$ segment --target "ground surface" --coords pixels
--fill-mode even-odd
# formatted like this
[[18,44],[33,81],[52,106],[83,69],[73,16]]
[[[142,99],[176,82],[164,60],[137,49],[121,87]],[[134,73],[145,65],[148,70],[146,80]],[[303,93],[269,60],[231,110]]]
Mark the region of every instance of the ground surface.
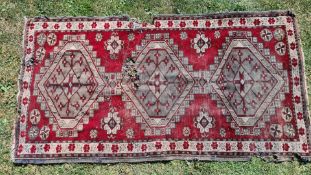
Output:
[[[17,114],[15,109],[16,105],[17,81],[22,46],[21,45],[23,22],[23,16],[103,16],[127,14],[131,17],[137,18],[143,21],[151,22],[152,16],[159,14],[185,14],[234,11],[255,11],[280,9],[287,10],[291,10],[296,14],[299,21],[301,32],[301,38],[304,50],[306,74],[309,87],[311,83],[311,0],[266,0],[158,0],[160,1],[150,0],[83,0],[78,1],[72,0],[64,1],[14,0],[0,0],[0,174],[311,174],[311,163],[306,164],[302,162],[296,161],[280,163],[268,163],[256,158],[249,162],[216,162],[174,161],[158,163],[150,163],[128,164],[127,163],[102,165],[96,164],[69,164],[38,166],[33,165],[21,166],[14,166],[10,160],[11,132],[13,125],[13,120]],[[311,91],[309,88],[308,93],[311,98]]]

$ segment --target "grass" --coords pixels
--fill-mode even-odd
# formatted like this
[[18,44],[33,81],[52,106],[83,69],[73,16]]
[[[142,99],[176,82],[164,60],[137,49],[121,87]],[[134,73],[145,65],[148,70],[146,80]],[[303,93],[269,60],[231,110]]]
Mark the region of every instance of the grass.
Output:
[[[17,81],[21,52],[21,44],[23,24],[23,16],[100,16],[119,15],[126,14],[144,21],[151,22],[153,15],[162,14],[184,14],[235,11],[254,11],[284,9],[292,10],[296,14],[300,24],[301,36],[305,57],[305,66],[307,79],[309,87],[311,83],[311,32],[310,28],[311,22],[311,0],[230,0],[160,0],[156,1],[152,0],[83,0],[78,1],[74,0],[61,1],[19,0],[0,0],[0,107],[0,174],[311,174],[311,163],[305,164],[297,161],[278,163],[269,163],[257,158],[253,158],[251,162],[214,162],[176,161],[152,163],[126,164],[127,163],[99,165],[101,164],[68,164],[37,166],[36,165],[14,166],[10,160],[11,131],[13,126],[13,120],[17,114],[15,109],[16,105]],[[308,90],[309,98],[311,97],[311,91]]]

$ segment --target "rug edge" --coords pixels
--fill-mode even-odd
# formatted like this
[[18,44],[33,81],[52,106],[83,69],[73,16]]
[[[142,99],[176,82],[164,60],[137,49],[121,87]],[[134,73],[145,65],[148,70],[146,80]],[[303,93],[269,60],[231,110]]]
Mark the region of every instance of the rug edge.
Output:
[[203,13],[201,14],[165,14],[161,15],[161,14],[156,15],[153,17],[153,21],[158,20],[163,20],[176,17],[176,18],[181,17],[186,19],[195,17],[196,18],[213,18],[219,18],[226,17],[228,18],[237,16],[242,17],[262,16],[267,16],[265,15],[274,16],[280,16],[282,15],[295,17],[296,16],[294,12],[290,10],[268,10],[266,11],[235,11],[227,12],[223,11],[219,12]]
[[24,16],[23,35],[22,33],[21,48],[22,46],[20,53],[20,71],[18,75],[17,82],[18,92],[16,96],[17,105],[16,108],[17,111],[17,115],[14,119],[13,124],[14,125],[12,131],[12,138],[11,153],[10,157],[13,163],[16,161],[16,151],[18,146],[17,143],[17,131],[19,126],[20,114],[21,100],[22,84],[21,82],[23,79],[25,67],[25,50],[24,52],[25,42],[28,40],[24,37],[26,37],[27,28],[27,24],[29,20],[26,16]]
[[[298,19],[295,17],[293,17],[294,23],[295,34],[296,40],[298,46],[298,50],[299,56],[301,59],[300,66],[301,72],[301,76],[299,76],[303,79],[301,80],[302,88],[302,92],[301,92],[304,99],[303,108],[304,115],[303,113],[303,115],[305,120],[306,126],[308,129],[307,133],[306,131],[307,136],[307,140],[310,147],[311,146],[311,124],[309,106],[308,90],[308,86],[306,78],[305,67],[305,58],[303,50],[301,38],[301,34],[300,27],[298,23]],[[311,155],[307,156],[301,156],[299,157],[307,161],[311,161]],[[309,148],[309,149],[310,150],[311,148]]]
[[[294,12],[290,10],[269,10],[267,11],[238,11],[228,12],[224,11],[218,12],[214,12],[198,14],[166,14],[160,15],[162,14],[155,15],[151,17],[151,23],[148,24],[154,24],[155,19],[156,20],[164,20],[170,18],[184,18],[182,19],[191,18],[199,19],[202,18],[221,18],[225,17],[228,18],[237,16],[242,17],[249,17],[258,16],[258,17],[270,15],[268,16],[282,16],[282,15],[295,17],[296,16]],[[145,22],[133,17],[130,16],[126,14],[125,15],[113,16],[54,16],[50,17],[44,16],[27,16],[27,19],[30,20],[40,21],[51,20],[59,21],[64,20],[74,20],[79,19],[88,20],[92,19],[93,20],[112,20],[112,19],[116,20],[120,20],[129,21],[131,20],[138,23]]]
[[253,158],[258,158],[268,162],[281,162],[294,160],[295,156],[280,156],[276,155],[264,156],[257,155],[247,156],[234,157],[234,156],[230,157],[215,155],[204,155],[204,157],[202,156],[190,156],[186,157],[180,156],[156,157],[135,158],[125,158],[121,159],[117,157],[108,159],[106,158],[96,158],[92,157],[86,158],[77,158],[79,157],[74,158],[60,159],[56,160],[50,159],[15,159],[13,163],[17,165],[30,164],[51,164],[74,163],[96,163],[100,164],[115,163],[132,163],[155,162],[161,162],[177,160],[188,161],[209,161],[207,162],[215,161],[224,162],[231,161],[235,161],[242,162],[249,161]]

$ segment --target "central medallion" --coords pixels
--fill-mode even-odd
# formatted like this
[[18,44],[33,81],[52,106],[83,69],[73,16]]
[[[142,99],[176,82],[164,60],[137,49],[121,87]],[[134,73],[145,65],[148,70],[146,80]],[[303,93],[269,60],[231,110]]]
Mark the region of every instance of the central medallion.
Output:
[[[131,90],[135,95],[137,97],[140,104],[149,117],[166,118],[168,114],[172,115],[170,113],[177,100],[183,100],[180,97],[184,91],[187,86],[187,82],[192,82],[191,76],[185,71],[179,69],[178,65],[181,66],[181,64],[178,60],[174,54],[170,56],[169,51],[161,48],[165,46],[161,43],[157,49],[151,49],[146,50],[146,56],[138,57],[137,61],[139,64],[137,68],[139,75],[139,80],[140,80],[138,88],[132,88]],[[152,45],[160,43],[150,43],[151,47]]]
[[52,74],[47,75],[47,80],[43,83],[43,87],[45,88],[57,111],[61,119],[62,118],[75,118],[81,109],[91,97],[98,86],[98,84],[88,64],[86,59],[80,51],[65,51],[59,62],[51,73]]
[[[191,90],[194,84],[194,80],[187,69],[187,65],[183,65],[182,61],[179,57],[180,55],[173,50],[166,40],[155,41],[153,40],[146,44],[146,45],[137,56],[135,60],[135,65],[139,79],[137,87],[131,86],[131,80],[126,78],[122,79],[122,87],[126,95],[128,96],[139,113],[137,119],[139,123],[144,123],[143,129],[150,128],[163,128],[166,134],[170,132],[166,129],[172,128],[168,125],[174,126],[174,122],[177,121],[176,116],[181,105]],[[146,135],[163,135],[160,133],[150,133]]]
[[235,121],[240,126],[254,126],[261,117],[267,107],[271,102],[273,98],[281,89],[285,83],[279,73],[252,44],[246,39],[233,39],[225,52],[221,61],[217,69],[212,78],[212,85]]
[[37,85],[36,85],[34,94],[38,96],[37,101],[41,105],[41,110],[45,111],[45,116],[50,118],[49,121],[53,126],[51,130],[56,131],[56,137],[76,137],[78,136],[77,132],[83,130],[83,124],[87,124],[94,111],[98,108],[98,103],[103,99],[99,97],[106,84],[102,77],[105,68],[99,66],[100,60],[94,56],[96,56],[96,52],[92,50],[93,48],[89,46],[89,41],[85,39],[85,35],[65,35],[63,38],[50,54],[50,58],[45,60],[45,67],[42,67],[40,71],[43,74],[37,74],[36,79]]

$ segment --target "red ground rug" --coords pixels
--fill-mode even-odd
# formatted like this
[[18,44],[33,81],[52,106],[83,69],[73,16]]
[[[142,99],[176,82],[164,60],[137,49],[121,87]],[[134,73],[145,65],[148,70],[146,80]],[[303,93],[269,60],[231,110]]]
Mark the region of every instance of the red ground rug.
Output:
[[20,86],[18,110],[20,114],[15,124],[12,157],[15,163],[102,162],[133,162],[181,159],[194,160],[248,160],[254,155],[269,159],[288,160],[296,155],[308,161],[310,154],[310,122],[308,117],[306,87],[303,65],[303,57],[296,22],[293,14],[286,11],[254,13],[245,12],[188,16],[159,16],[154,18],[153,24],[139,22],[125,17],[89,18],[85,17],[73,18],[34,18],[25,20],[22,66],[19,81]]

